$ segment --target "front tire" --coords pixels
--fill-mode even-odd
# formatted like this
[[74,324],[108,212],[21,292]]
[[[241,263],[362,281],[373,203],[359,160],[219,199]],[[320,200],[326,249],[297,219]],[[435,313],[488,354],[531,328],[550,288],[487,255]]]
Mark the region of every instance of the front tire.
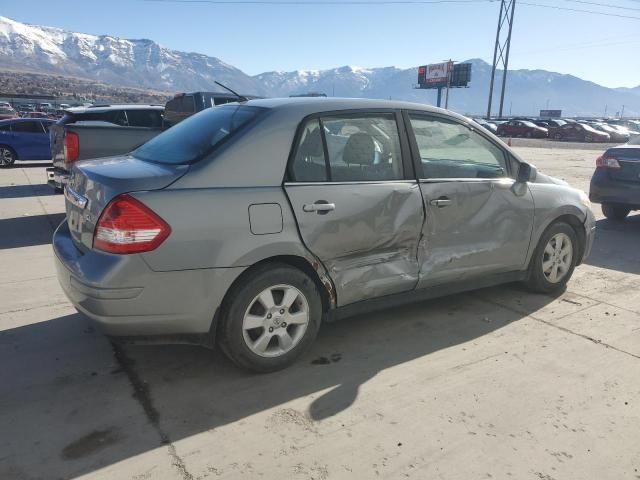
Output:
[[607,219],[615,221],[623,221],[627,217],[631,210],[629,208],[619,205],[607,203],[603,203],[601,207],[604,215]]
[[15,162],[16,158],[15,152],[11,148],[4,146],[0,146],[0,168],[8,168],[12,166]]
[[577,261],[577,256],[579,251],[576,233],[571,226],[563,222],[558,222],[550,226],[542,236],[531,260],[526,285],[531,291],[539,293],[551,293],[563,290],[572,275]]
[[316,338],[321,323],[322,313],[322,301],[316,284],[310,277],[300,270],[285,264],[266,264],[248,273],[244,280],[231,291],[224,305],[219,334],[219,341],[223,351],[237,366],[260,373],[276,371],[288,367],[301,355],[306,351]]

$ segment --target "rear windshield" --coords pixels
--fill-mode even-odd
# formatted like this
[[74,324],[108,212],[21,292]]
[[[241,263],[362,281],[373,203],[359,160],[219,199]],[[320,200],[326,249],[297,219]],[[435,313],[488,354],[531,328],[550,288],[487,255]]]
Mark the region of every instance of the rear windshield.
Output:
[[170,164],[188,164],[196,162],[211,152],[222,142],[231,136],[242,127],[257,117],[265,109],[241,105],[228,105],[204,110],[190,117],[162,133],[132,152],[132,155],[139,159],[157,163]]

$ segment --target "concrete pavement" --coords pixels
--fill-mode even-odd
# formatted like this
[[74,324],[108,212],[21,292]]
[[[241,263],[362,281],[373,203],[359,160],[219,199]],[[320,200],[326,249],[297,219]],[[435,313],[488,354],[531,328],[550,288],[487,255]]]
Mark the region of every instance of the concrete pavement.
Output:
[[[239,371],[218,352],[187,346],[128,347],[117,350],[68,304],[56,281],[49,242],[53,227],[62,219],[63,199],[44,186],[44,167],[18,164],[11,170],[0,170],[0,392],[0,478],[25,480],[66,478],[117,479],[341,479],[398,478],[437,479],[505,478],[542,480],[640,479],[640,214],[619,225],[601,219],[592,258],[578,269],[566,292],[556,298],[533,294],[511,285],[454,296],[325,325],[312,352],[287,371],[258,376]],[[598,151],[553,148],[543,144],[518,148],[521,154],[544,170],[586,190]]]

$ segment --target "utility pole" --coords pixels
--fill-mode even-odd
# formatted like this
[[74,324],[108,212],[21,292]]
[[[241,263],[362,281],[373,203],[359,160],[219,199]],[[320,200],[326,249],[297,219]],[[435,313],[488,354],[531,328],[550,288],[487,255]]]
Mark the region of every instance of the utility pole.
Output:
[[622,110],[620,116],[621,120],[623,118],[625,109],[625,105],[622,105]]
[[451,81],[452,69],[452,61],[450,58],[447,63],[447,79],[446,94],[445,105],[445,109],[448,109],[449,97],[450,85]]
[[[487,119],[491,119],[491,113],[496,72],[500,63],[502,65],[503,71],[499,113],[501,117],[503,113],[504,99],[509,59],[510,47],[516,0],[501,0],[499,18],[494,49],[493,63],[490,86],[487,113]],[[507,30],[506,40],[503,34],[503,30]]]

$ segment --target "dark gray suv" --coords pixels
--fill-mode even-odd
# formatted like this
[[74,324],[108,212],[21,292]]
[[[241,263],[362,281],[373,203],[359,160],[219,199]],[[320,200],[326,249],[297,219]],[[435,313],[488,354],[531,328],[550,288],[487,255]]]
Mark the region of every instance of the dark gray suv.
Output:
[[365,311],[504,282],[523,281],[534,291],[549,292],[562,288],[588,253],[593,240],[594,220],[586,194],[539,172],[522,160],[497,138],[465,117],[422,105],[383,101],[311,98],[251,100],[206,110],[190,117],[127,155],[77,164],[65,190],[67,217],[55,233],[53,242],[60,284],[77,309],[96,321],[107,334],[123,340],[218,343],[236,364],[258,371],[270,371],[288,366],[312,343],[322,322]]

